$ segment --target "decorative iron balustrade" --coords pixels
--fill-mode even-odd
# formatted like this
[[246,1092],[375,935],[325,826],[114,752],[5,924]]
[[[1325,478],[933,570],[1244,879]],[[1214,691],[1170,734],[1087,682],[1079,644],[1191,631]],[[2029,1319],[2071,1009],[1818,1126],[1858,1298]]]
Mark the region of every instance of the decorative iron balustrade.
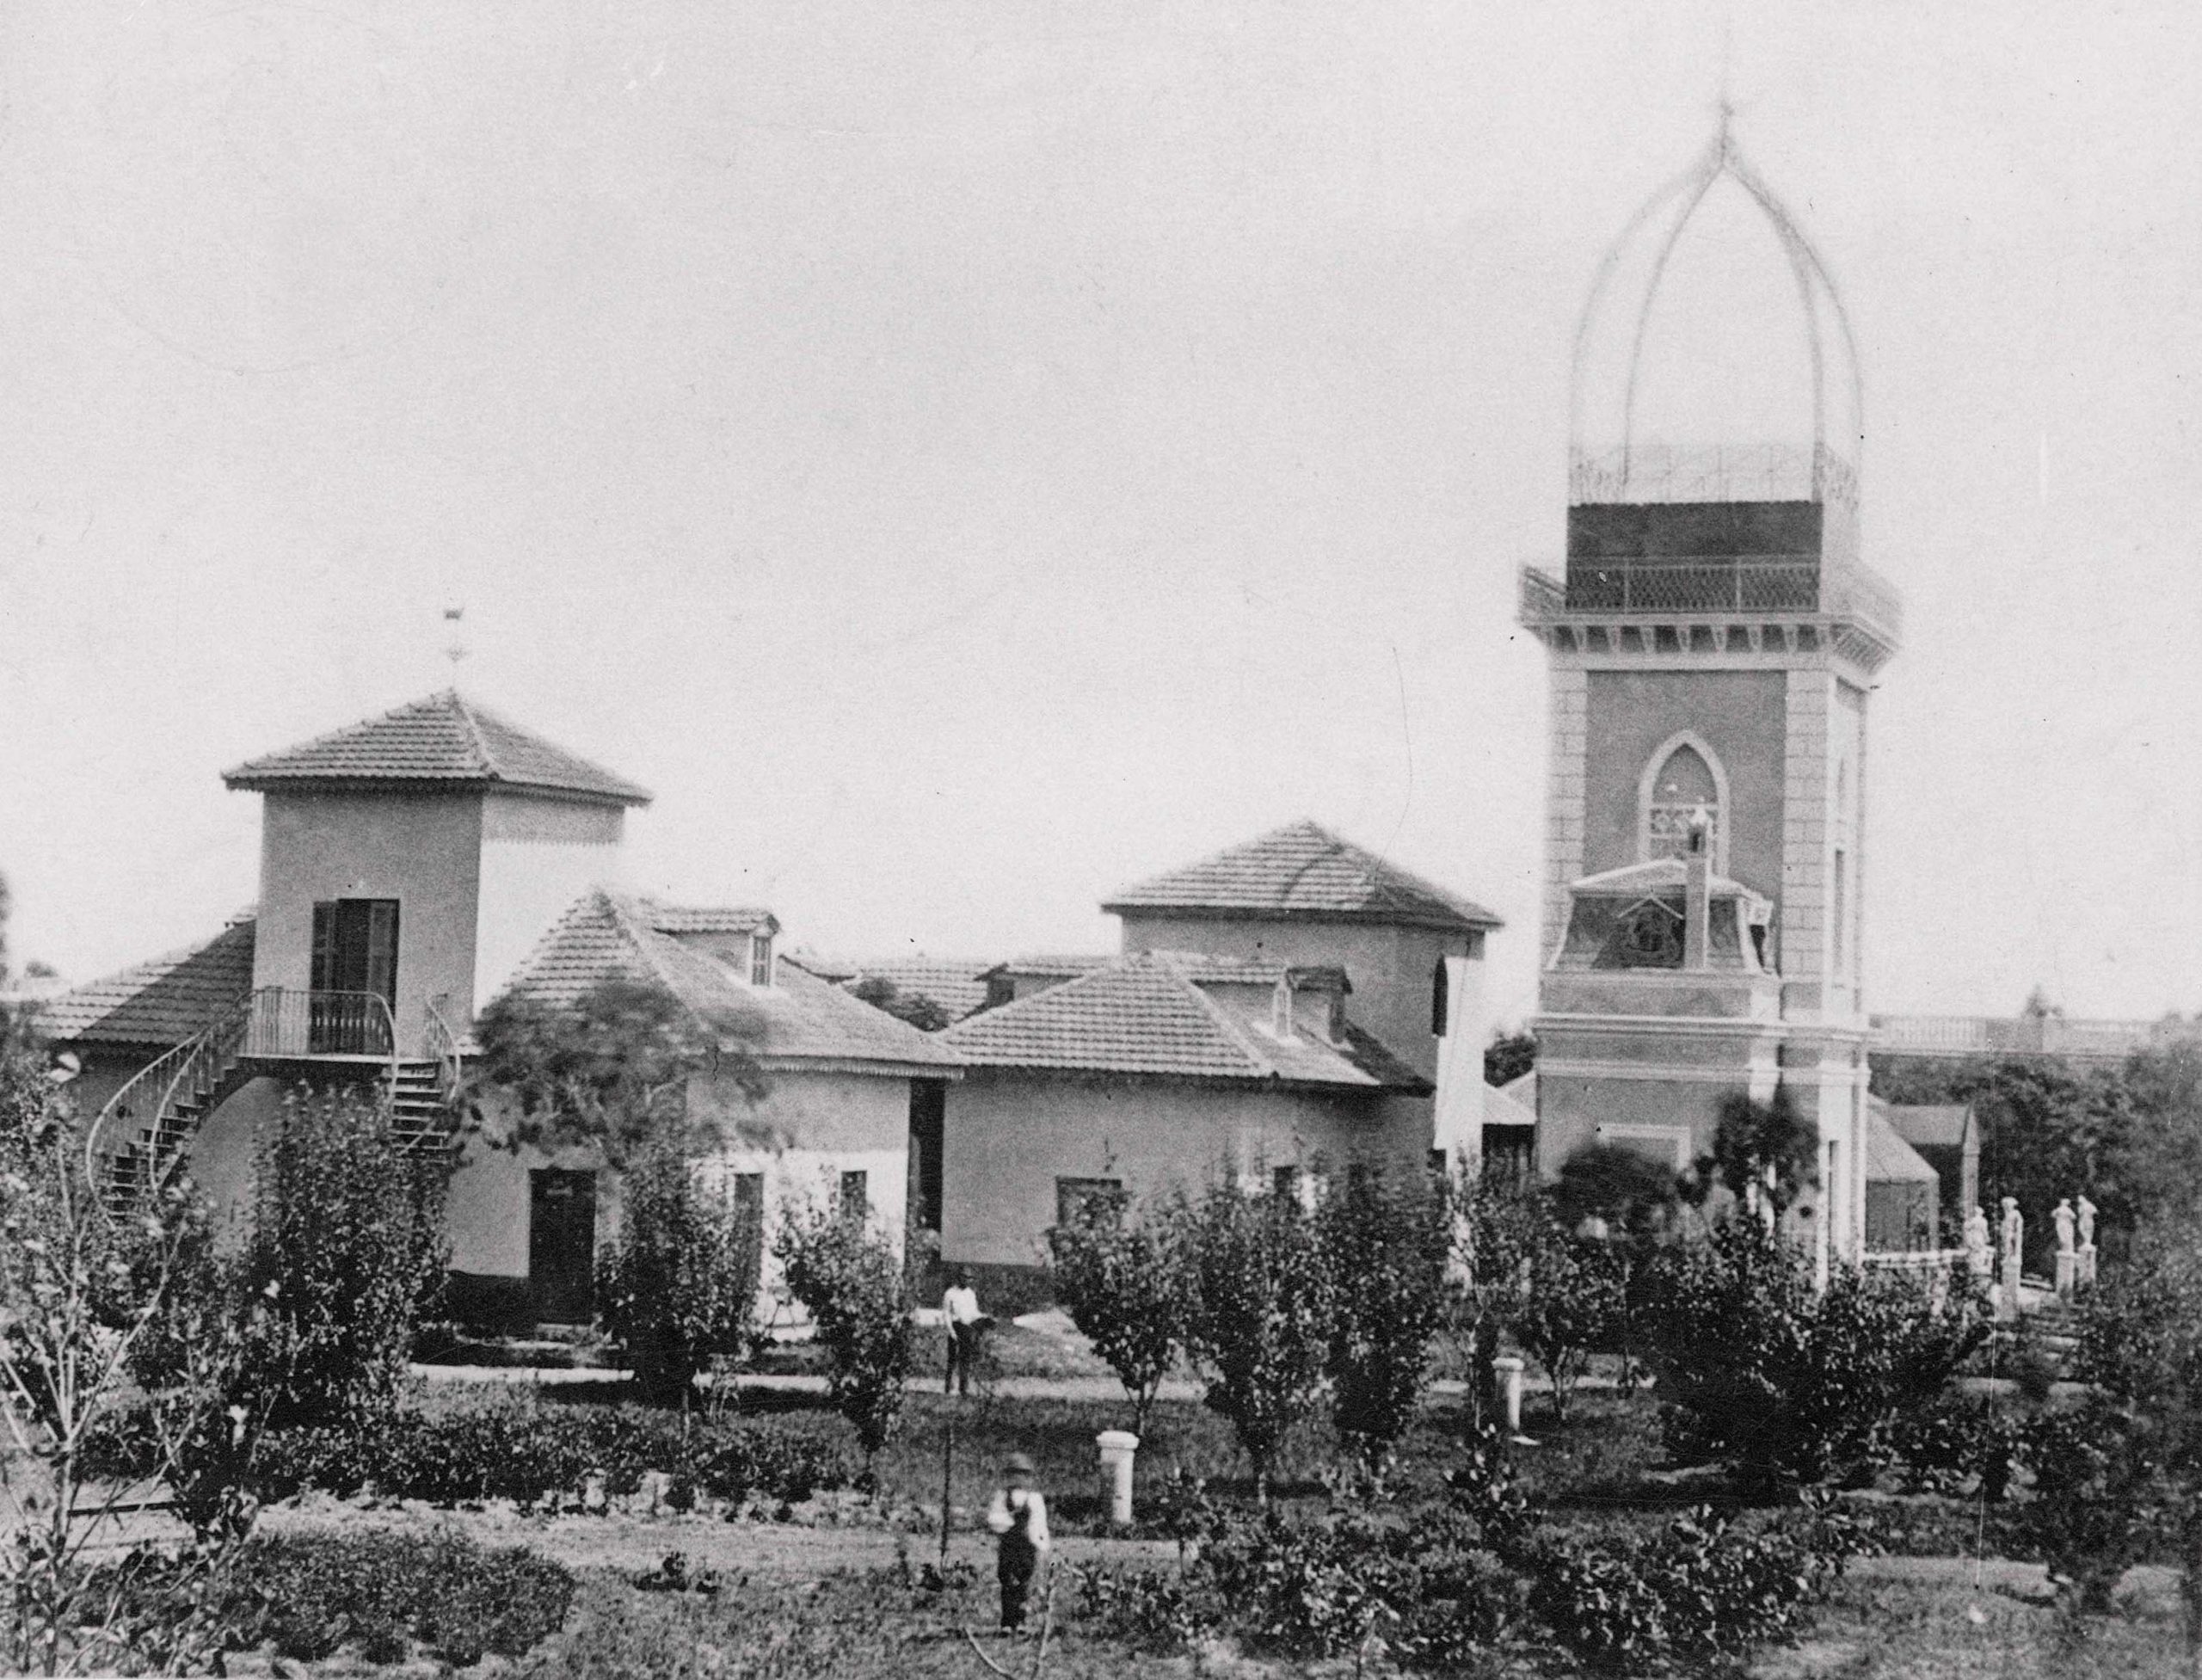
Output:
[[300,990],[266,987],[255,994],[243,1054],[249,1057],[276,1058],[354,1056],[396,1060],[397,1036],[388,1000],[377,993]]
[[1815,559],[1768,556],[1569,561],[1565,587],[1565,607],[1569,611],[1623,612],[1812,612],[1819,607],[1821,567]]
[[1660,503],[1747,501],[1809,501],[1854,510],[1857,496],[1856,469],[1839,452],[1825,444],[1676,446],[1645,443],[1595,451],[1574,450],[1570,463],[1570,500],[1575,503]]

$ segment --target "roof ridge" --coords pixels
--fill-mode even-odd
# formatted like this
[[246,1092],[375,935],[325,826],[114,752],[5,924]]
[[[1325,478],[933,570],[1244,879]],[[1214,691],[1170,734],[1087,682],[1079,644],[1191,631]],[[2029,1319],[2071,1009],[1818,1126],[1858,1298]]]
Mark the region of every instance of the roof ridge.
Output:
[[502,780],[509,779],[489,744],[472,704],[454,686],[444,691],[443,696],[457,713],[474,744],[475,750],[485,774],[493,779]]

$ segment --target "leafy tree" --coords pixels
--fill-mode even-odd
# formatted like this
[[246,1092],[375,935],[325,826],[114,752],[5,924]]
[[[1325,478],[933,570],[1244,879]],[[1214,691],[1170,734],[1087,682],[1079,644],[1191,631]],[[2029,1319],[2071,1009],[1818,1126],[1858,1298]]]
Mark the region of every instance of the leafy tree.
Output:
[[1120,1190],[1085,1197],[1068,1222],[1048,1232],[1055,1295],[1117,1376],[1133,1406],[1133,1432],[1143,1436],[1159,1384],[1175,1365],[1188,1334],[1189,1283],[1171,1220],[1161,1215],[1135,1222],[1125,1194]]
[[409,1153],[392,1129],[387,1105],[350,1090],[313,1092],[301,1088],[286,1098],[278,1124],[262,1147],[254,1221],[236,1283],[243,1300],[263,1299],[269,1308],[242,1378],[251,1391],[270,1396],[270,1423],[358,1424],[384,1417],[397,1402],[418,1325],[441,1295],[448,1258],[441,1218],[448,1159]]
[[811,1314],[817,1338],[829,1354],[828,1390],[837,1407],[855,1429],[868,1466],[899,1424],[912,1352],[907,1277],[890,1244],[867,1221],[862,1209],[834,1203],[822,1208],[787,1206],[773,1250],[792,1292]]
[[1332,1277],[1314,1220],[1293,1195],[1250,1192],[1221,1181],[1180,1213],[1181,1232],[1194,1295],[1187,1339],[1209,1378],[1205,1405],[1232,1423],[1252,1468],[1258,1498],[1266,1502],[1270,1468],[1288,1428],[1307,1411],[1319,1388],[1329,1350],[1334,1299]]
[[937,1000],[924,994],[902,990],[885,976],[873,975],[863,978],[850,988],[852,995],[925,1032],[937,1032],[953,1024],[951,1016]]
[[1327,1369],[1332,1385],[1334,1425],[1340,1437],[1373,1471],[1383,1464],[1413,1419],[1427,1378],[1435,1338],[1447,1320],[1451,1300],[1447,1269],[1453,1248],[1453,1209],[1444,1185],[1421,1176],[1402,1183],[1373,1166],[1349,1171],[1342,1183],[1334,1181],[1318,1215],[1318,1232],[1334,1277]]
[[1818,1138],[1816,1127],[1799,1114],[1787,1088],[1778,1088],[1770,1100],[1763,1104],[1741,1092],[1730,1092],[1721,1100],[1713,1151],[1695,1164],[1700,1190],[1719,1182],[1747,1207],[1768,1209],[1776,1218],[1792,1206],[1804,1190],[1817,1183]]
[[1528,1283],[1527,1296],[1512,1319],[1512,1333],[1551,1380],[1555,1418],[1565,1423],[1573,1388],[1586,1369],[1591,1352],[1617,1338],[1626,1314],[1626,1276],[1616,1252],[1604,1241],[1569,1231],[1548,1220],[1528,1246]]
[[1760,1489],[1850,1478],[1874,1464],[1896,1418],[1930,1405],[1963,1361],[1987,1338],[1990,1326],[1975,1297],[1956,1289],[1938,1295],[1916,1279],[1838,1265],[1818,1289],[1812,1252],[1749,1216],[1725,1221],[1703,1240],[1663,1249],[1652,1267],[1647,1348],[1677,1408],[1676,1450],[1730,1460],[1746,1485]]
[[755,1215],[698,1178],[697,1164],[675,1142],[660,1139],[644,1146],[622,1174],[622,1237],[600,1249],[597,1263],[598,1314],[606,1332],[634,1372],[641,1398],[655,1405],[683,1405],[690,1396],[694,1378],[717,1358],[746,1353],[753,1333],[763,1234]]
[[1541,1238],[1546,1215],[1537,1198],[1510,1183],[1475,1177],[1452,1186],[1456,1255],[1466,1274],[1453,1299],[1454,1333],[1468,1357],[1472,1430],[1484,1428],[1497,1402],[1495,1375],[1491,1362],[1499,1352],[1503,1333],[1525,1305],[1530,1249]]
[[[600,983],[569,1006],[508,994],[494,1000],[478,1018],[474,1031],[483,1050],[475,1065],[473,1115],[487,1137],[510,1147],[595,1144],[616,1168],[652,1140],[690,1129],[686,1093],[692,1075],[710,1072],[732,1075],[750,1103],[760,1100],[768,1088],[753,1055],[724,1046],[722,1035],[661,985],[616,979]],[[502,1117],[485,1099],[492,1091],[505,1093],[517,1107],[516,1117]]]
[[1511,1034],[1496,1033],[1485,1052],[1485,1076],[1487,1084],[1502,1086],[1535,1068],[1537,1046],[1534,1036],[1526,1031]]

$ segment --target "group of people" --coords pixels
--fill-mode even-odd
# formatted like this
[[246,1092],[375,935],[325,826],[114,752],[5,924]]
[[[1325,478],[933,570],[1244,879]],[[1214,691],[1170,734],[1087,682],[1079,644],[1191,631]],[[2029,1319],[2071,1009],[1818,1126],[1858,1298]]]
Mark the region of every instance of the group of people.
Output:
[[[997,1542],[1001,1630],[1008,1634],[1022,1631],[1031,1582],[1051,1544],[1044,1497],[1033,1485],[1036,1469],[1029,1455],[1013,1452],[1003,1462],[1001,1486],[992,1494],[986,1521]],[[968,1394],[972,1371],[993,1320],[982,1312],[968,1270],[959,1268],[952,1272],[940,1305],[948,1342],[944,1392]]]

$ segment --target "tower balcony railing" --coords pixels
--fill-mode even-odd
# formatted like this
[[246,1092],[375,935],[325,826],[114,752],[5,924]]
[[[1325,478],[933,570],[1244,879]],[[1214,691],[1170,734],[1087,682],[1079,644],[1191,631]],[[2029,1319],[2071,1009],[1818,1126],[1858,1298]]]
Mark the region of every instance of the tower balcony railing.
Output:
[[389,1002],[378,992],[309,990],[270,987],[255,992],[242,1051],[245,1057],[272,1059],[336,1057],[393,1059],[397,1047],[395,1025]]
[[1660,557],[1648,559],[1570,560],[1565,586],[1565,604],[1569,611],[1618,612],[1811,612],[1819,607],[1821,566],[1813,557],[1769,556]]

